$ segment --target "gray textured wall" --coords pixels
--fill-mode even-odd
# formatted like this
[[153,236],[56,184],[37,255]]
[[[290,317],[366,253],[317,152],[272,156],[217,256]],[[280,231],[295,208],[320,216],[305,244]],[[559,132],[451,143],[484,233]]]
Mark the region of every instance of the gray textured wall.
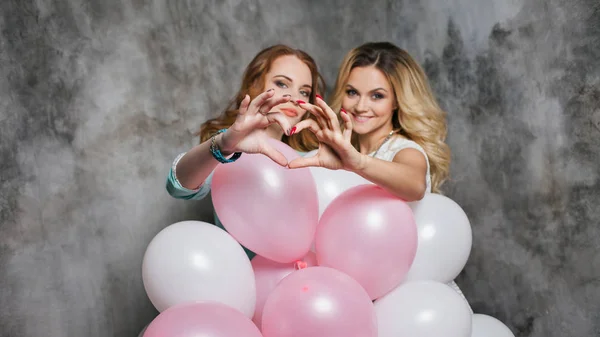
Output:
[[235,91],[243,67],[260,48],[281,41],[307,50],[317,59],[331,86],[342,55],[350,48],[368,40],[390,40],[407,49],[425,66],[440,100],[449,113],[449,141],[453,150],[452,182],[447,186],[448,195],[464,207],[474,224],[474,252],[459,282],[477,312],[491,314],[507,323],[518,337],[600,336],[600,57],[600,6],[597,0],[307,1],[170,1],[3,0],[0,4],[0,336],[62,336],[134,336],[156,315],[143,290],[140,267],[146,245],[163,226],[184,219],[211,220],[210,203],[173,201],[164,190],[164,179],[173,156],[197,142],[191,135],[202,121],[217,112]]

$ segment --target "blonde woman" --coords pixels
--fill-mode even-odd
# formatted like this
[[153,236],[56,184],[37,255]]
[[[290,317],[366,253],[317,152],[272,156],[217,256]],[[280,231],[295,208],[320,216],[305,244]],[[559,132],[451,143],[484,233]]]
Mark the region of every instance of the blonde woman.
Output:
[[[449,174],[450,151],[445,139],[447,131],[445,113],[438,105],[423,70],[407,52],[390,43],[378,42],[365,44],[350,51],[342,62],[330,106],[320,98],[316,98],[316,105],[305,103],[299,105],[314,114],[315,119],[307,119],[296,124],[296,132],[307,129],[313,132],[319,141],[319,149],[315,156],[299,158],[289,163],[290,168],[317,166],[332,169],[342,169],[354,172],[406,201],[421,200],[426,192],[438,192]],[[453,281],[451,286],[461,293]]]
[[[318,152],[314,157],[298,159],[290,163],[290,167],[318,166],[333,169],[345,169],[356,173],[407,201],[420,200],[426,192],[439,192],[439,188],[446,179],[449,171],[450,151],[445,141],[446,129],[445,113],[438,105],[429,86],[425,73],[407,52],[390,43],[382,42],[365,44],[350,51],[341,65],[330,107],[322,99],[317,99],[315,105],[305,103],[300,105],[311,112],[317,118],[300,122],[296,126],[295,132],[308,128],[316,135],[320,143]],[[340,111],[341,127],[335,111]]]

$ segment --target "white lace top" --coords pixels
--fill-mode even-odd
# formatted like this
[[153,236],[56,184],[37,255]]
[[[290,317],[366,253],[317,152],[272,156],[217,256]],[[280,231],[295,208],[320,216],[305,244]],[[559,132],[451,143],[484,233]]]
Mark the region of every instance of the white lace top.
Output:
[[[411,148],[415,149],[421,152],[424,156],[427,164],[426,181],[426,193],[431,193],[431,185],[430,166],[428,158],[426,153],[422,147],[415,142],[399,136],[393,136],[387,141],[382,145],[377,153],[376,158],[383,160],[389,161],[391,162],[396,154],[400,151],[404,149]],[[372,156],[376,153],[374,151],[368,155]]]

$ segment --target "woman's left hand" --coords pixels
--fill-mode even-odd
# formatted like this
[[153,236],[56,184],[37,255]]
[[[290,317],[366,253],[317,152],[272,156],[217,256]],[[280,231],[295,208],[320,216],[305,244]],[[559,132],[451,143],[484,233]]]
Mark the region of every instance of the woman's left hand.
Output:
[[309,103],[301,103],[300,106],[315,116],[315,119],[306,119],[296,124],[294,133],[299,132],[304,129],[308,129],[315,134],[319,142],[319,148],[316,154],[312,157],[297,158],[289,163],[289,168],[298,168],[312,166],[322,167],[335,170],[342,169],[353,171],[359,170],[364,164],[365,160],[364,155],[358,152],[351,143],[353,125],[350,117],[343,109],[340,113],[342,119],[344,123],[344,129],[342,130],[336,113],[321,99],[317,97],[315,106]]

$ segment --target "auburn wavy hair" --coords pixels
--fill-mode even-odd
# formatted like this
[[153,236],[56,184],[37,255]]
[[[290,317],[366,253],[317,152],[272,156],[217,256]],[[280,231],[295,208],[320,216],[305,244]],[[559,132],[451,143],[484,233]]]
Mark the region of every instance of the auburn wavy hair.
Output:
[[[330,105],[335,111],[339,111],[345,94],[348,78],[352,69],[359,67],[373,66],[380,70],[387,78],[393,89],[398,108],[392,120],[394,129],[400,134],[420,145],[425,151],[429,159],[432,191],[438,193],[449,174],[450,156],[450,148],[445,142],[447,133],[446,114],[439,106],[430,87],[427,77],[421,66],[404,50],[388,42],[374,42],[364,44],[351,50],[343,60],[337,78]],[[354,144],[358,149],[358,144],[354,136]]]
[[[312,57],[302,50],[292,48],[285,45],[278,44],[264,49],[258,53],[245,69],[239,90],[224,111],[217,117],[209,120],[203,123],[198,133],[201,143],[207,140],[219,130],[223,128],[228,128],[234,123],[238,114],[240,105],[242,101],[247,94],[253,99],[265,90],[265,77],[274,61],[280,57],[290,55],[295,56],[308,66],[311,73],[312,81],[312,90],[308,101],[314,105],[316,95],[325,91],[325,82],[322,76],[319,72],[316,64]],[[282,141],[296,150],[307,152],[318,148],[318,141],[312,132],[307,129],[291,136],[283,135]],[[304,118],[313,118],[310,113],[306,113]]]

